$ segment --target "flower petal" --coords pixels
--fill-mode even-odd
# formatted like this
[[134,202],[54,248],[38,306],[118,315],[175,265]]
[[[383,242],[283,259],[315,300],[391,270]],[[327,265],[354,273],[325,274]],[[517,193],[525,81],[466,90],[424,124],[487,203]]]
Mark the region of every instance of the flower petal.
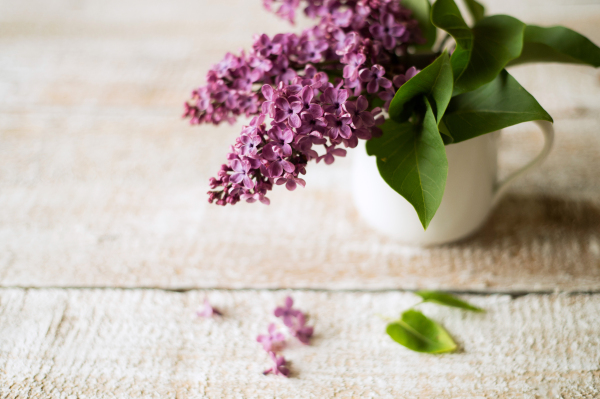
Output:
[[305,103],[310,103],[312,100],[314,96],[314,92],[312,88],[313,87],[307,86],[303,88],[301,94],[302,101]]
[[288,181],[287,179],[286,188],[290,191],[294,191],[296,188],[296,182],[294,180],[290,179]]
[[289,125],[294,128],[298,128],[302,125],[300,117],[296,114],[294,112],[289,118]]
[[283,160],[278,163],[283,167],[283,168],[286,172],[290,173],[294,172],[295,168],[294,164],[284,160]]
[[275,101],[275,105],[280,109],[284,111],[286,111],[290,109],[290,106],[287,99],[280,97]]
[[322,107],[316,104],[311,104],[309,109],[308,112],[316,118],[320,117],[323,115],[323,111]]
[[266,84],[262,86],[261,91],[263,95],[268,101],[272,101],[273,93],[273,89],[270,85]]

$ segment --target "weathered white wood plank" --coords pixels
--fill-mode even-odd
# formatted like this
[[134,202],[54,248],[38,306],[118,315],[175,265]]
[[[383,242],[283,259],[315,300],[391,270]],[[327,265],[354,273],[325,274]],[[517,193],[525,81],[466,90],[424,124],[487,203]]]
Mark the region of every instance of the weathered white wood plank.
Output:
[[[507,296],[474,296],[467,299],[487,310],[486,314],[471,314],[452,309],[423,306],[423,311],[443,324],[460,344],[459,353],[443,355],[427,355],[411,352],[390,340],[384,333],[385,324],[375,313],[393,316],[416,302],[415,296],[407,293],[343,293],[266,291],[196,291],[181,293],[147,290],[0,289],[0,398],[65,398],[69,397],[106,398],[359,398],[597,398],[600,394],[600,321],[597,316],[600,295],[530,295],[514,299]],[[312,346],[291,345],[283,353],[291,363],[293,377],[288,379],[260,374],[269,362],[255,338],[273,320],[272,311],[290,293],[300,308],[308,311],[317,331]],[[205,296],[226,313],[222,320],[197,319],[192,315]]]
[[[556,118],[557,146],[545,166],[518,182],[479,235],[459,244],[428,250],[407,248],[374,233],[359,218],[349,198],[350,159],[339,160],[332,166],[310,165],[307,188],[290,194],[279,186],[270,206],[240,204],[225,210],[205,203],[206,179],[216,171],[240,126],[190,128],[178,119],[181,103],[193,85],[202,83],[206,69],[227,51],[250,45],[252,32],[289,30],[288,25],[263,11],[258,0],[208,2],[188,0],[147,2],[139,1],[79,2],[73,1],[0,2],[0,284],[7,286],[296,287],[349,288],[439,287],[462,290],[600,290],[600,138],[598,134],[600,97],[598,72],[584,67],[547,65],[514,69],[514,74]],[[532,23],[555,23],[558,18],[600,42],[597,5],[578,7],[532,0],[489,4],[493,12],[510,12]],[[542,145],[539,136],[525,128],[525,133],[508,135],[500,158],[503,173],[524,163]]]

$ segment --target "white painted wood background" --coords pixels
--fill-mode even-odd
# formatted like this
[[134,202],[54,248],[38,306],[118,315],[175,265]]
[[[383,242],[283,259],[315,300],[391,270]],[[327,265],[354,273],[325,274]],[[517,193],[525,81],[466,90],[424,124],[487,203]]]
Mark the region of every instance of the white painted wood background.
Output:
[[[296,30],[261,9],[260,0],[176,1],[0,0],[0,398],[86,397],[408,397],[452,398],[457,397],[600,397],[600,358],[598,314],[600,281],[600,74],[591,68],[557,65],[523,66],[510,71],[556,119],[557,146],[544,166],[517,182],[478,235],[456,244],[430,249],[407,248],[374,233],[359,218],[349,198],[351,156],[330,166],[311,165],[306,190],[274,192],[271,206],[241,204],[225,209],[205,204],[206,179],[216,171],[240,126],[191,128],[179,119],[181,104],[193,86],[203,84],[205,71],[228,51],[250,46],[252,33]],[[383,332],[384,324],[373,313],[397,314],[411,303],[411,294],[390,291],[430,287],[478,294],[468,299],[489,309],[486,315],[467,315],[454,310],[423,309],[442,321],[461,345],[460,353],[442,356],[417,355],[391,342]],[[310,313],[318,328],[314,347],[289,349],[294,378],[285,380],[260,375],[266,360],[254,338],[268,324],[269,312],[288,292]],[[508,13],[530,23],[567,25],[600,42],[600,3],[582,1],[487,1],[491,13]],[[527,125],[506,133],[499,163],[505,175],[539,151],[542,139]],[[206,295],[226,309],[227,317],[221,322],[193,320],[193,311]],[[534,294],[513,297],[494,293]]]

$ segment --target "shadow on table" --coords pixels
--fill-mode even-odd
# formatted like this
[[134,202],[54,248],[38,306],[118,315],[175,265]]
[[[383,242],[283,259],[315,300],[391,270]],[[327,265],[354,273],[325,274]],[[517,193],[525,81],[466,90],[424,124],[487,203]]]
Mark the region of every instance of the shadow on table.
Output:
[[600,234],[600,204],[589,201],[575,200],[546,196],[509,195],[500,202],[482,229],[470,237],[450,245],[453,246],[475,246],[484,247],[497,245],[499,240],[517,236],[526,247],[528,241],[550,238],[558,239],[571,237],[584,238]]

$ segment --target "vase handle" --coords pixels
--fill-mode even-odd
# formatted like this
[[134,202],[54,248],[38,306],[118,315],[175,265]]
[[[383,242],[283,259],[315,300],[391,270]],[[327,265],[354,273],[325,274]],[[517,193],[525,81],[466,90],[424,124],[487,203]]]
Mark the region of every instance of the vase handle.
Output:
[[544,135],[545,141],[544,147],[537,157],[521,168],[512,173],[503,180],[496,183],[493,194],[493,205],[495,205],[502,196],[506,190],[516,179],[540,164],[546,159],[550,152],[554,141],[554,129],[552,123],[545,121],[534,121],[541,130]]

